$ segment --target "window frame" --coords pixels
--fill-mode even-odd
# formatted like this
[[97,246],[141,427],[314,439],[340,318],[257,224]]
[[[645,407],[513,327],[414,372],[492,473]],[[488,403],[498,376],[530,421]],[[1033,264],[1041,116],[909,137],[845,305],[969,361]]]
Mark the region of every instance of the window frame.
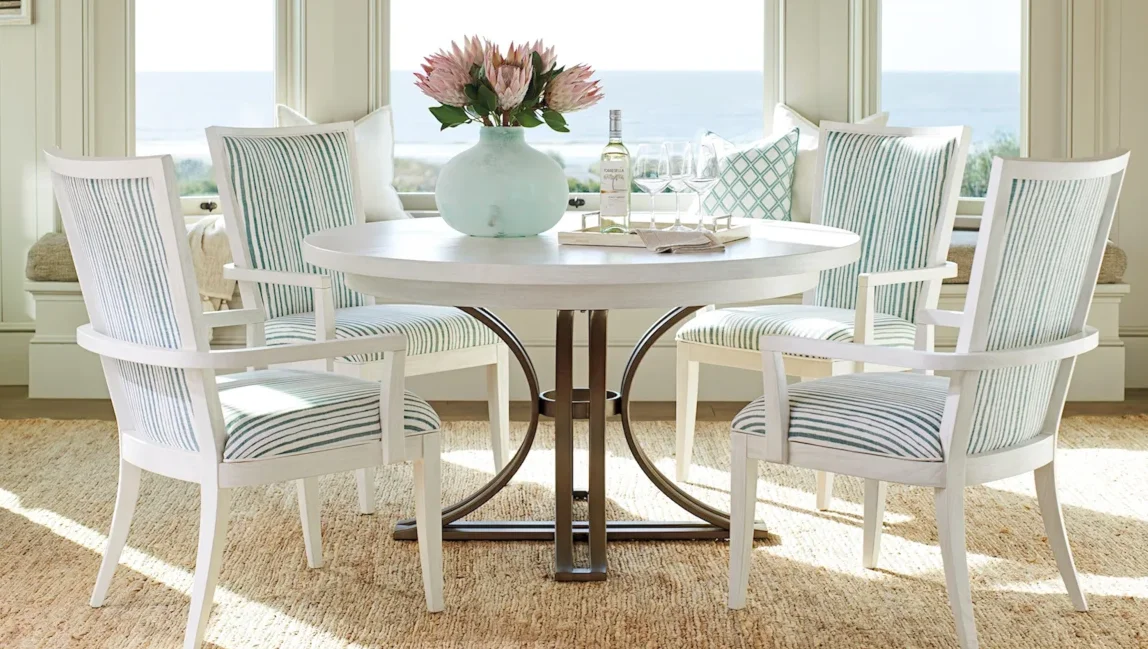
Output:
[[[857,37],[858,46],[854,51],[855,62],[853,67],[854,91],[853,101],[855,118],[863,117],[880,111],[881,73],[881,12],[882,0],[859,0],[853,19],[854,33]],[[1031,136],[1029,121],[1030,74],[1032,57],[1030,36],[1031,22],[1030,0],[1018,0],[1021,4],[1020,123],[1018,138],[1022,158],[1029,155]],[[978,229],[985,205],[985,198],[961,196],[958,201],[956,228]]]

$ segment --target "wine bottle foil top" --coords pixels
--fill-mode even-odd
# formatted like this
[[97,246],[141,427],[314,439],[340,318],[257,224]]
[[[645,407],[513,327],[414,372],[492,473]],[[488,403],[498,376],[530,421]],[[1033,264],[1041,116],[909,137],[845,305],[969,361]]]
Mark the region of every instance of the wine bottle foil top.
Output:
[[614,109],[609,111],[609,130],[611,139],[621,139],[622,122],[621,111],[622,110]]

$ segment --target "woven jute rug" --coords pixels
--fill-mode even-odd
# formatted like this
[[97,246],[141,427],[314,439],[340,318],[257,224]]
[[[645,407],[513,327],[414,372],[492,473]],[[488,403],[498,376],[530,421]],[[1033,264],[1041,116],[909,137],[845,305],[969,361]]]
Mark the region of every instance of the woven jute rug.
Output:
[[[434,616],[425,612],[416,544],[391,540],[390,525],[413,512],[410,467],[389,467],[377,475],[378,514],[358,516],[352,475],[336,475],[322,480],[325,568],[307,570],[293,484],[241,489],[236,498],[206,645],[230,649],[270,647],[905,647],[956,647],[954,627],[946,597],[930,491],[890,486],[880,570],[861,569],[860,482],[839,477],[832,511],[815,512],[813,473],[763,465],[756,515],[769,523],[771,538],[756,545],[747,609],[733,613],[725,608],[728,550],[726,542],[628,542],[609,545],[610,581],[576,584],[551,581],[553,555],[550,543],[447,542],[445,556],[447,611]],[[162,648],[179,646],[185,623],[196,547],[198,495],[195,486],[147,474],[126,552],[102,610],[87,606],[112,513],[117,471],[115,430],[109,422],[0,420],[0,647]],[[977,625],[984,647],[1148,647],[1148,418],[1068,418],[1064,424],[1059,469],[1067,525],[1092,611],[1075,613],[1062,586],[1037,511],[1031,475],[970,489],[967,498],[969,560]],[[686,517],[646,481],[630,457],[616,422],[609,429],[608,489],[610,517],[660,520]],[[511,486],[476,514],[484,519],[551,518],[553,462],[551,430],[543,423],[534,452]],[[445,431],[444,492],[451,502],[482,484],[493,473],[485,423],[450,423]],[[701,424],[690,491],[718,507],[728,506],[728,435],[723,424]],[[640,441],[664,472],[672,474],[673,423],[637,423]]]

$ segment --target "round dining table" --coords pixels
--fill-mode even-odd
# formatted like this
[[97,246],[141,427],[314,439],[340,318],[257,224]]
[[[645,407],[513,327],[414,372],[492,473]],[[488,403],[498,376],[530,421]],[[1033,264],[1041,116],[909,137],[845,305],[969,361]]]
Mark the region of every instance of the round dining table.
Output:
[[[728,243],[723,251],[658,254],[643,248],[559,244],[557,232],[580,229],[580,215],[571,212],[552,231],[526,238],[478,238],[455,232],[439,218],[420,218],[362,224],[312,233],[304,241],[304,259],[312,265],[344,274],[348,287],[388,303],[456,306],[490,327],[514,354],[524,373],[534,408],[522,443],[511,461],[482,488],[442,510],[443,540],[554,540],[557,581],[593,581],[606,579],[608,540],[709,539],[728,537],[729,515],[689,495],[658,469],[635,439],[630,419],[630,399],[634,378],[642,359],[660,337],[704,305],[754,302],[803,292],[815,287],[820,272],[857,262],[860,252],[859,237],[852,232],[813,224],[754,220],[749,238]],[[606,521],[606,417],[618,414],[629,449],[647,478],[676,504],[701,522]],[[555,519],[551,521],[463,521],[509,483],[531,450],[541,415],[553,417],[555,440]],[[491,309],[543,309],[556,311],[554,390],[542,391],[530,357],[521,341]],[[607,386],[607,316],[610,309],[667,308],[635,345],[616,392]],[[573,386],[574,316],[579,311],[588,312],[588,387]],[[587,490],[574,491],[573,420],[589,419]],[[589,542],[589,566],[575,565],[574,541]],[[417,539],[413,519],[396,524],[395,539]],[[573,520],[573,499],[588,500],[588,520]]]

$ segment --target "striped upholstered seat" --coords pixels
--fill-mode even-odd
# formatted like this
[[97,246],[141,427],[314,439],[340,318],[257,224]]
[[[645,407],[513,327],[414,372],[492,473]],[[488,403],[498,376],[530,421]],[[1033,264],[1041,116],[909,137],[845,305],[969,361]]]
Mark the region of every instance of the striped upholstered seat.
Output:
[[[349,289],[343,273],[329,273],[303,260],[302,241],[310,233],[363,222],[362,208],[355,200],[353,163],[346,132],[333,131],[299,135],[224,135],[219,138],[227,158],[221,163],[228,171],[229,188],[234,192],[235,215],[228,214],[228,229],[240,234],[232,251],[240,266],[285,273],[326,274],[332,278],[331,296],[335,314],[335,338],[353,338],[384,333],[402,333],[408,337],[410,355],[460,350],[499,343],[497,336],[474,318],[453,307],[374,305],[374,299]],[[264,310],[267,319],[264,328],[267,345],[295,344],[315,341],[314,295],[311,288],[260,281],[248,299]],[[339,359],[359,364],[381,360],[378,355]],[[241,291],[250,285],[241,282]]]
[[[217,377],[227,439],[224,449],[224,460],[230,462],[252,460],[356,445],[381,438],[380,403],[380,388],[378,383],[343,375],[289,370],[261,370]],[[441,422],[432,407],[408,390],[404,399],[404,430],[408,436],[438,431]]]
[[[499,340],[493,331],[469,315],[453,307],[405,305],[375,305],[338,309],[335,314],[335,338],[340,339],[380,334],[401,333],[408,338],[408,355],[416,355],[459,350],[476,346],[496,344]],[[315,340],[315,318],[312,312],[279,317],[265,322],[266,344],[271,345],[297,344]],[[343,359],[350,362],[363,363],[381,360],[382,353]]]
[[[948,378],[918,374],[884,372],[863,374],[850,374],[795,384],[789,387],[790,413],[789,441],[903,459],[925,461],[943,461],[940,431],[948,384]],[[765,400],[763,396],[745,407],[733,420],[732,429],[737,432],[766,435],[766,419]]]
[[[685,324],[676,335],[678,341],[758,351],[761,335],[782,335],[842,342],[853,342],[856,312],[850,309],[805,305],[769,305],[723,309],[701,314]],[[873,343],[880,346],[912,348],[914,344],[915,326],[912,322],[896,316],[875,313]]]

